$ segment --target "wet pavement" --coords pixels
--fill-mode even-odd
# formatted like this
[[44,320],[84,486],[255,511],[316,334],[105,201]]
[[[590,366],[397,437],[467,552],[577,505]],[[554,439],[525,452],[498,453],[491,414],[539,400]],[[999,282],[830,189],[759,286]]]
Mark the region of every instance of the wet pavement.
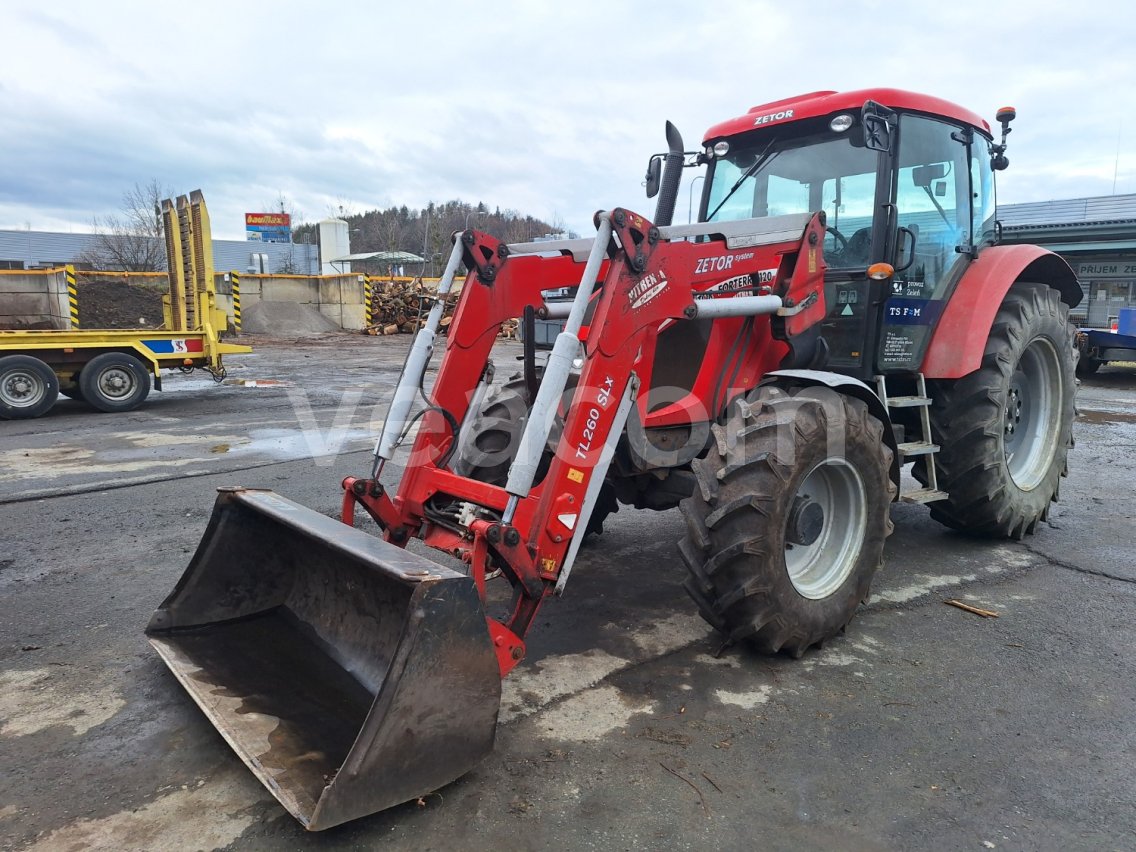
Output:
[[[37,421],[0,422],[0,833],[0,849],[370,848],[433,849],[845,848],[850,849],[1088,849],[1136,847],[1136,571],[1132,485],[1136,463],[1136,371],[1109,366],[1083,384],[1069,476],[1047,523],[1021,543],[971,541],[934,523],[923,507],[899,505],[874,595],[843,636],[798,661],[725,651],[686,597],[674,544],[682,531],[679,513],[621,510],[580,556],[564,597],[545,606],[530,636],[528,659],[506,680],[496,751],[472,773],[423,799],[317,835],[307,835],[242,765],[155,655],[141,633],[152,612],[180,576],[203,530],[218,485],[266,486],[326,514],[336,512],[341,477],[367,471],[375,432],[410,339],[342,336],[254,342],[256,355],[232,359],[226,385],[175,375],[135,413],[104,416],[68,400]],[[985,619],[942,603],[951,597],[997,613]]]

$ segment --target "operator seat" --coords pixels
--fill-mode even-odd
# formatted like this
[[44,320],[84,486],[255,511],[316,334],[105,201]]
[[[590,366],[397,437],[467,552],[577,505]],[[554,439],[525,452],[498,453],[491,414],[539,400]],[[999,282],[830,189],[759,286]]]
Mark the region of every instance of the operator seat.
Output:
[[857,230],[849,239],[843,254],[844,266],[865,266],[869,263],[871,243],[871,227],[865,227]]

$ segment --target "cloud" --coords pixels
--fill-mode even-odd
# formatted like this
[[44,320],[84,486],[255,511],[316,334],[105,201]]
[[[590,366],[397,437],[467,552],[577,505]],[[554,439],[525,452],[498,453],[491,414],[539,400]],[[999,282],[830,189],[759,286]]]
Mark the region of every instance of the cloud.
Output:
[[663,121],[675,120],[689,149],[697,146],[705,128],[757,104],[813,90],[892,86],[938,94],[988,116],[1006,102],[1020,109],[1010,146],[1011,169],[999,176],[1001,202],[1100,194],[1136,191],[1136,166],[1130,156],[1136,68],[1128,43],[1134,12],[1099,0],[1071,4],[1040,2],[922,4],[895,15],[893,3],[817,0],[807,17],[781,3],[736,1],[713,4],[576,2],[569,7],[517,2],[458,6],[434,0],[384,6],[349,0],[328,6],[197,2],[192,16],[160,4],[143,7],[120,0],[50,7],[14,0],[0,63],[0,163],[0,227],[85,227],[94,216],[114,212],[128,187],[155,178],[179,192],[201,187],[208,199],[217,237],[242,236],[243,214],[282,194],[312,221],[343,205],[355,210],[458,198],[563,221],[587,234],[594,209],[618,205],[653,212],[640,187],[647,156],[664,148]]

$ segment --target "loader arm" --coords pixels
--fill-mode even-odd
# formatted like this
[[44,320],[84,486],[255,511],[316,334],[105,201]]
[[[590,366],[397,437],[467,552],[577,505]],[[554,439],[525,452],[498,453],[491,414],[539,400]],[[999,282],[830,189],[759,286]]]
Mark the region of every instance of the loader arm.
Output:
[[[823,213],[764,226],[760,220],[730,224],[726,234],[721,224],[659,228],[638,214],[617,208],[608,215],[586,259],[579,250],[556,257],[525,255],[475,230],[462,233],[463,261],[470,270],[460,294],[430,400],[397,492],[392,497],[376,479],[345,479],[344,521],[352,524],[357,503],[380,524],[388,541],[401,546],[412,536],[465,562],[483,594],[486,576],[500,568],[515,589],[511,616],[490,626],[503,676],[523,658],[523,638],[544,599],[554,591],[562,591],[603,479],[632,407],[647,426],[702,423],[715,419],[731,398],[753,386],[761,373],[777,367],[790,349],[785,341],[810,330],[824,315]],[[447,467],[460,424],[471,415],[470,402],[489,375],[489,356],[502,321],[521,315],[526,307],[545,308],[541,292],[577,283],[580,321],[564,346],[583,361],[575,390],[551,389],[564,428],[540,482],[518,480],[515,460],[506,488],[458,475]],[[722,378],[713,363],[676,402],[651,408],[648,393],[662,332],[678,323],[710,319],[724,349],[755,316],[774,316],[746,337],[746,345],[735,350],[734,388],[707,385]],[[471,506],[475,519],[458,530],[434,509],[440,500]],[[550,424],[534,414],[525,427],[530,446],[544,447]],[[596,269],[597,288],[586,276],[589,261]]]

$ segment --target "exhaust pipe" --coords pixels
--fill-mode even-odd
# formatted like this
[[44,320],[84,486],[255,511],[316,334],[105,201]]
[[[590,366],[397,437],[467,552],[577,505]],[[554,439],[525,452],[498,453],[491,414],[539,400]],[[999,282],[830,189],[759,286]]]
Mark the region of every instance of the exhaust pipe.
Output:
[[660,193],[654,218],[654,224],[661,226],[671,225],[680,184],[684,158],[684,147],[682,137],[673,123],[668,120],[666,124],[666,134],[669,150],[666,156]]

